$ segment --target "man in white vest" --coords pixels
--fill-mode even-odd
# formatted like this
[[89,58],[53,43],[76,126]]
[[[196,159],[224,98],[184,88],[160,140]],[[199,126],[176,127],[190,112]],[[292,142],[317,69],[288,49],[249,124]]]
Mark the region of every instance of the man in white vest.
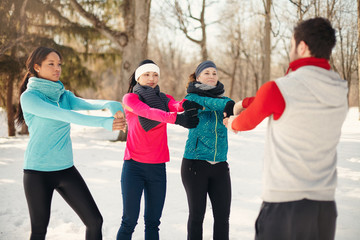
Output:
[[255,97],[245,98],[234,106],[234,116],[225,119],[224,124],[232,131],[245,131],[253,129],[265,118],[269,118],[264,160],[262,204],[260,212],[255,224],[256,232],[255,240],[289,240],[293,239],[310,240],[325,240],[334,239],[337,213],[334,195],[337,182],[336,164],[337,158],[336,149],[341,133],[341,128],[348,110],[347,94],[348,90],[346,81],[330,69],[329,59],[336,41],[335,32],[328,20],[323,18],[314,18],[299,23],[294,29],[291,45],[289,70],[284,77],[265,83],[258,91]]

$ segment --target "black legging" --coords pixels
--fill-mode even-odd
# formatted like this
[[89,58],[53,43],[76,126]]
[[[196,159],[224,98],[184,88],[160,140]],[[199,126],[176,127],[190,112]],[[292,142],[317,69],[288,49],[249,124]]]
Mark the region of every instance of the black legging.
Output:
[[214,219],[214,227],[213,240],[225,240],[229,239],[229,221],[231,198],[231,184],[228,163],[224,162],[214,164],[201,160],[195,160],[183,159],[182,163],[181,172],[182,179],[187,195],[189,208],[188,231],[188,240],[198,240],[202,239],[203,228],[202,228],[206,207],[207,195],[209,195],[212,207]]
[[41,240],[45,239],[46,232],[50,217],[51,202],[54,190],[56,190],[72,208],[82,220],[86,227],[86,240],[98,240],[102,239],[102,232],[101,232],[103,220],[95,202],[86,184],[77,169],[74,166],[64,170],[47,172],[28,170],[24,170],[24,176],[23,180],[25,193],[29,210],[31,222],[31,235],[30,240]]

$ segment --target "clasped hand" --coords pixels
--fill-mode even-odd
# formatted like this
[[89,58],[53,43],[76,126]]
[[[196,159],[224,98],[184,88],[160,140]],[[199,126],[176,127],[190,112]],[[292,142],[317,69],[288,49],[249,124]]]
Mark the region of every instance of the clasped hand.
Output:
[[198,114],[198,110],[203,110],[204,108],[203,106],[193,101],[186,100],[182,105],[184,112],[180,114],[177,114],[177,117],[175,123],[176,124],[183,126],[183,127],[191,129],[192,128],[196,128],[199,122]]
[[123,112],[121,111],[119,111],[115,113],[114,118],[115,118],[113,122],[113,129],[112,129],[113,131],[118,130],[120,130],[124,132],[126,131],[126,127],[127,125],[125,116]]
[[[232,128],[232,124],[233,120],[245,109],[242,106],[242,101],[240,101],[235,104],[234,102],[230,101],[226,106],[224,109],[224,116],[223,123],[227,129],[231,131],[232,132],[237,133],[239,132],[233,129]],[[232,112],[233,115],[228,114]],[[230,107],[232,107],[231,111],[230,108]]]

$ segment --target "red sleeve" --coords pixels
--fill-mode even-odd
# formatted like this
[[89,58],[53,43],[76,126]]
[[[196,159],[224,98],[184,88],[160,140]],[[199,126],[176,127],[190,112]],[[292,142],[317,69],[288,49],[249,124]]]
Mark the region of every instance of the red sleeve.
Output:
[[232,125],[232,129],[239,131],[244,131],[253,129],[267,117],[273,114],[275,120],[280,118],[285,108],[285,101],[278,87],[274,81],[270,81],[261,86],[256,95],[251,101],[251,105],[250,105],[243,111],[233,120]]
[[243,108],[248,108],[250,104],[254,101],[255,97],[248,97],[242,100],[242,104]]

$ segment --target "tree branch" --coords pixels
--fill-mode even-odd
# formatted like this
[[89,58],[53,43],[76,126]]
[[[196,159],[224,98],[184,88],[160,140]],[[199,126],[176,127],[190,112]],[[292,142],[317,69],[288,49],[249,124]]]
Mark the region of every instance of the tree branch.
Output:
[[103,35],[113,42],[121,49],[122,49],[127,45],[128,41],[128,37],[126,33],[125,32],[115,31],[106,26],[106,25],[93,14],[88,12],[75,0],[70,0],[70,3],[73,8],[83,17],[93,25],[93,27],[97,30]]

